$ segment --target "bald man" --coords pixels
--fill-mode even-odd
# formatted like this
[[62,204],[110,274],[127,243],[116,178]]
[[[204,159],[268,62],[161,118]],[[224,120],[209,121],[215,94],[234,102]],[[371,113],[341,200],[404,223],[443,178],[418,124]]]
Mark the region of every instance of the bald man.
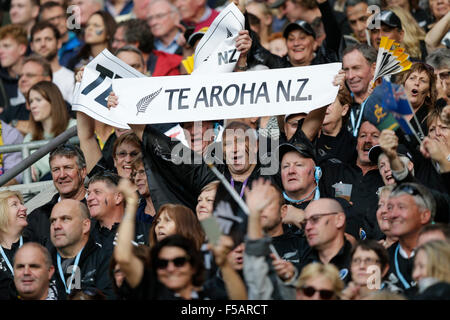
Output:
[[89,287],[94,287],[100,289],[110,300],[115,298],[112,287],[112,283],[108,273],[108,269],[110,257],[90,236],[90,231],[91,223],[88,209],[85,204],[79,201],[71,199],[63,199],[53,207],[50,218],[50,229],[51,241],[54,247],[51,251],[52,260],[56,270],[55,275],[58,292],[63,299],[75,289],[83,289]]
[[310,248],[305,253],[302,259],[302,263],[301,268],[312,262],[331,263],[335,265],[340,271],[341,279],[345,281],[349,280],[350,255],[352,246],[345,236],[346,216],[342,207],[337,200],[329,198],[322,198],[309,203],[305,210],[305,218],[302,224],[307,241]]
[[51,280],[55,270],[48,250],[40,244],[33,242],[28,242],[18,249],[14,257],[14,282],[18,297],[24,300],[56,300],[57,298],[56,290],[54,286],[50,286],[50,280]]

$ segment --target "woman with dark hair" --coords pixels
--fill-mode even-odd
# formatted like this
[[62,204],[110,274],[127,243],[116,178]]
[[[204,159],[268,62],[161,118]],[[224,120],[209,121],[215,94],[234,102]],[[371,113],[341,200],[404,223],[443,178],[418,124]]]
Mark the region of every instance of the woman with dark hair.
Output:
[[89,18],[86,24],[84,35],[84,44],[77,55],[69,61],[68,68],[72,70],[76,73],[83,65],[85,65],[105,49],[112,50],[111,46],[116,27],[116,23],[113,17],[106,11],[99,10],[93,13]]
[[[202,253],[199,249],[199,245],[191,238],[187,238],[179,234],[174,234],[163,237],[151,247],[150,258],[150,268],[146,268],[144,262],[133,253],[133,245],[131,241],[133,239],[137,205],[137,193],[130,188],[131,182],[126,179],[122,179],[119,184],[119,190],[125,197],[127,204],[124,217],[119,227],[116,246],[114,250],[114,257],[125,277],[125,283],[131,291],[127,298],[144,299],[212,299],[225,298],[222,296],[218,297],[214,286],[205,286],[205,270]],[[231,266],[226,257],[232,246],[232,240],[224,235],[212,249],[215,257],[215,261],[221,272],[229,299],[247,299],[247,293],[244,283],[238,274]],[[163,205],[159,212],[167,212]],[[183,211],[181,207],[171,211]],[[192,211],[190,214],[196,218]]]
[[[123,178],[119,184],[119,191],[123,193],[127,203],[125,214],[117,234],[117,243],[114,249],[114,257],[125,277],[126,285],[130,287],[130,293],[128,298],[145,299],[218,299],[216,287],[212,286],[204,286],[205,269],[202,254],[197,243],[191,238],[187,238],[179,234],[167,235],[151,246],[150,259],[150,268],[145,268],[145,263],[133,253],[133,245],[131,241],[134,235],[135,218],[138,200],[137,193],[130,188],[131,182]],[[215,257],[215,261],[221,272],[229,299],[246,299],[247,295],[245,286],[241,278],[231,266],[226,257],[233,245],[231,239],[223,236],[212,250]],[[170,207],[161,207],[160,212],[168,212]],[[174,211],[187,213],[178,207]],[[192,211],[190,214],[196,218]]]
[[[49,139],[57,136],[76,124],[76,120],[69,117],[66,105],[61,93],[56,85],[49,81],[41,81],[32,86],[28,92],[26,99],[30,109],[30,132],[24,138],[23,143],[32,141]],[[49,153],[32,165],[32,176],[34,181],[50,179]]]
[[177,204],[165,204],[159,208],[158,212],[154,218],[154,222],[151,227],[149,236],[150,246],[152,247],[157,243],[166,237],[175,234],[181,235],[192,240],[198,250],[205,240],[205,234],[201,225],[198,219],[192,210],[185,206]]
[[386,276],[389,269],[389,258],[387,250],[379,243],[374,240],[364,240],[358,242],[353,248],[351,254],[351,259],[350,270],[352,279],[342,293],[342,299],[360,300],[371,293],[384,287],[383,279]]
[[[417,62],[412,64],[411,68],[401,74],[400,84],[404,86],[406,94],[424,134],[427,135],[428,129],[425,120],[429,113],[435,109],[436,97],[437,93],[436,86],[436,77],[434,73],[434,69],[430,66],[421,62]],[[419,131],[418,124],[412,119],[414,115],[409,115],[405,117],[411,124],[418,133]]]

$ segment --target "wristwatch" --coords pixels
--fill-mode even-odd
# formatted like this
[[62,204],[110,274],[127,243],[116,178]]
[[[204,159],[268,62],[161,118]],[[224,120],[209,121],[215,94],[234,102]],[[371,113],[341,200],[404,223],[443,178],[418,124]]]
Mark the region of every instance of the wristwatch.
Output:
[[248,69],[248,65],[246,63],[245,66],[240,66],[236,64],[237,69],[242,71],[246,71]]

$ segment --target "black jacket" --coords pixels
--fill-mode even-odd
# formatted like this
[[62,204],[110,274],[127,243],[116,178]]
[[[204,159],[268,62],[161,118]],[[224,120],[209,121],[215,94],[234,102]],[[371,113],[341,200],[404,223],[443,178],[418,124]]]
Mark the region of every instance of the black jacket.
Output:
[[149,190],[155,210],[158,211],[161,206],[167,203],[173,203],[185,205],[194,211],[197,203],[197,198],[202,188],[209,183],[217,179],[214,174],[201,159],[201,155],[195,154],[201,164],[187,164],[183,162],[178,165],[173,163],[172,160],[182,160],[172,156],[172,149],[179,148],[180,152],[173,153],[192,160],[193,151],[181,144],[178,140],[174,141],[160,132],[151,125],[146,125],[143,137],[142,146],[142,150],[144,157],[144,165],[146,172],[149,186]]
[[[78,266],[81,273],[81,280],[80,278],[81,289],[94,287],[102,291],[108,299],[115,299],[115,295],[112,284],[112,279],[110,279],[108,271],[111,257],[108,253],[95,243],[93,239],[89,237],[88,241],[83,249]],[[61,300],[63,300],[67,298],[65,287],[60,276],[57,261],[57,251],[55,247],[51,251],[52,260],[55,267],[55,272],[53,276],[58,290],[58,295]],[[65,274],[65,281],[69,280],[70,274]],[[72,289],[74,289],[77,281],[74,281]]]
[[[11,106],[11,99],[17,98],[19,93],[18,88],[18,77],[14,78],[10,76],[6,68],[0,67],[0,86],[2,87],[0,91],[0,106],[6,109]],[[1,113],[0,116],[1,118]]]
[[[51,212],[53,208],[58,202],[59,197],[60,197],[59,193],[56,193],[49,202],[35,209],[27,216],[27,220],[28,224],[23,233],[26,238],[30,239],[30,241],[37,242],[44,246],[50,250],[53,246],[50,235],[50,218]],[[80,201],[86,204],[86,199],[84,198]]]

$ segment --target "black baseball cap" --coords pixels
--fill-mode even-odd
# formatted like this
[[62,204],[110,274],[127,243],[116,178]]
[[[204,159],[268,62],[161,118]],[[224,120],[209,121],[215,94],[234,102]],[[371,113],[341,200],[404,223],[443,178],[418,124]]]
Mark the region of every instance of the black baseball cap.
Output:
[[283,37],[287,39],[288,36],[290,32],[294,30],[299,29],[303,31],[307,34],[312,36],[316,39],[316,35],[313,29],[310,24],[303,20],[298,20],[294,22],[287,25],[283,32]]
[[306,158],[310,158],[314,160],[315,163],[315,153],[311,146],[305,143],[300,142],[298,143],[285,143],[281,144],[278,148],[279,159],[280,163],[284,155],[288,152],[292,151],[296,151]]
[[381,11],[376,19],[377,20],[378,20],[382,23],[392,28],[402,29],[402,24],[400,19],[394,12],[387,10],[383,11]]
[[[380,145],[374,145],[369,151],[369,155],[368,153],[369,158],[372,163],[377,164],[379,156],[383,151]],[[413,161],[413,159],[412,155],[407,148],[407,147],[402,144],[399,144],[397,148],[397,154],[402,156],[406,156],[408,158],[412,161]]]
[[192,34],[190,36],[188,39],[187,43],[192,47],[193,47],[196,41],[202,38],[204,34],[208,31],[209,27],[204,27],[198,30],[194,30],[196,31]]

